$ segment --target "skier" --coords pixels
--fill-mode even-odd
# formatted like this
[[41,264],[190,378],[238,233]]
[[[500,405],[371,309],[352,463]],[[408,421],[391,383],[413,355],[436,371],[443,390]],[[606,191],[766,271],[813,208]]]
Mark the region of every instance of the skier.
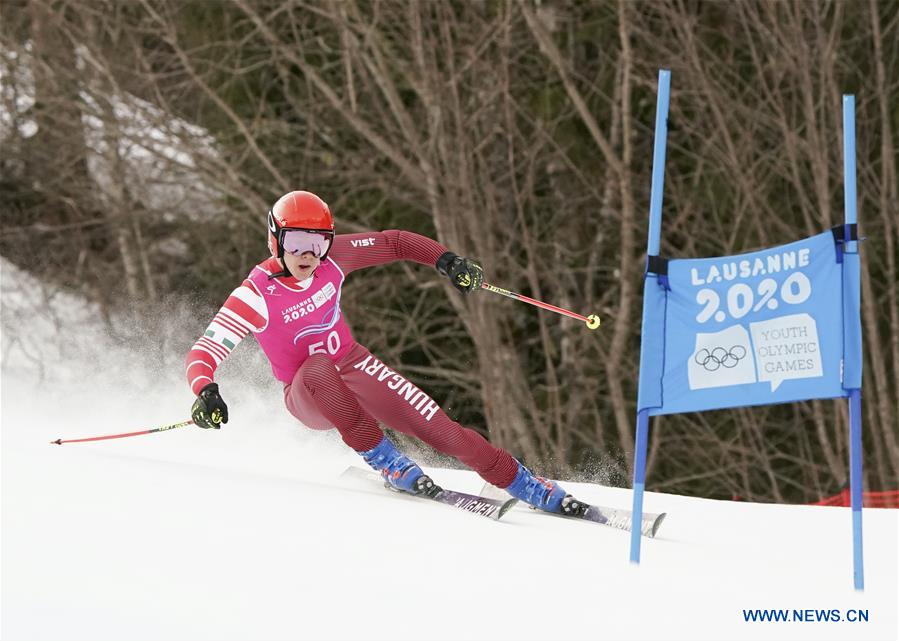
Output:
[[451,420],[431,397],[355,341],[339,306],[344,278],[355,270],[403,259],[433,266],[464,295],[479,290],[484,272],[477,262],[454,254],[435,241],[412,232],[395,230],[335,235],[333,218],[327,204],[312,192],[293,191],[280,198],[268,213],[268,247],[272,256],[254,267],[243,282],[230,295],[186,358],[187,379],[196,399],[192,407],[192,420],[200,427],[217,429],[228,420],[228,409],[213,378],[216,368],[248,333],[253,332],[271,364],[274,376],[284,384],[284,400],[289,413],[312,429],[337,429],[343,441],[393,486],[407,492],[432,496],[441,491],[413,460],[401,453],[379,427],[379,421],[395,430],[419,438],[441,452],[456,457],[490,483],[542,510],[570,515],[582,515],[587,506],[566,493],[557,483],[536,476],[504,450],[491,444],[478,433]]

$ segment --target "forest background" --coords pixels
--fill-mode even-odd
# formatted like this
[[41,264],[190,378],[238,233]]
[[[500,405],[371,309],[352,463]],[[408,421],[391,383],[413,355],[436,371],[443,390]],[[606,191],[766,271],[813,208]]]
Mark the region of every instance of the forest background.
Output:
[[[658,69],[672,70],[672,89],[661,254],[674,257],[720,256],[786,243],[827,229],[843,221],[841,95],[857,95],[859,228],[863,237],[864,433],[866,489],[899,487],[899,180],[899,4],[895,0],[834,2],[572,1],[228,0],[3,0],[0,4],[0,192],[2,257],[42,278],[45,298],[74,290],[96,304],[120,341],[152,344],[160,367],[173,367],[250,267],[266,257],[265,214],[279,195],[294,189],[314,190],[330,204],[340,232],[401,228],[434,237],[459,254],[478,258],[496,285],[604,319],[600,330],[485,293],[462,298],[433,270],[402,262],[350,278],[342,304],[358,340],[432,394],[450,414],[549,474],[628,485],[632,460],[643,279]],[[838,491],[848,480],[846,401],[834,400],[654,418],[647,471],[651,490],[708,497],[807,503]],[[4,347],[28,328],[4,321]]]

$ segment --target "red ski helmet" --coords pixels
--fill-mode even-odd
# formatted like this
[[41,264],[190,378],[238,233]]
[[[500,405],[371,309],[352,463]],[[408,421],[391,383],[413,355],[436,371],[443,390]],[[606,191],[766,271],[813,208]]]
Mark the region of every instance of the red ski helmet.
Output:
[[327,204],[315,194],[305,191],[292,191],[279,199],[268,213],[268,246],[272,256],[283,259],[285,235],[292,231],[321,234],[323,242],[317,245],[319,249],[319,258],[323,260],[327,257],[334,235],[334,224],[333,217]]

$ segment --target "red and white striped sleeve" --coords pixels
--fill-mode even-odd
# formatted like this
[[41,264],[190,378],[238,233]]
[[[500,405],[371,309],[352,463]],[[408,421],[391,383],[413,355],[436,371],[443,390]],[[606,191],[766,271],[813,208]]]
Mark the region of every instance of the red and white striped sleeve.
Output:
[[246,280],[233,291],[213,319],[201,337],[195,342],[186,359],[186,372],[189,385],[195,396],[205,386],[214,381],[214,373],[219,364],[226,359],[239,343],[251,332],[263,331],[268,322],[268,311],[262,296],[251,281]]

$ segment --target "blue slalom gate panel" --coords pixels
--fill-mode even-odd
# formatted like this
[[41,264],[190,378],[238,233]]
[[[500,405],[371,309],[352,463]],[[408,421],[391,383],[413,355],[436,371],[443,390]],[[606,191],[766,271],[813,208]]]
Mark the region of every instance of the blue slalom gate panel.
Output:
[[667,263],[667,281],[647,279],[646,290],[659,289],[650,296],[655,300],[645,311],[643,340],[654,344],[641,363],[638,410],[646,409],[654,415],[847,396],[843,371],[860,372],[859,355],[844,351],[843,246],[830,231],[794,243],[745,254],[713,258],[672,260]]

